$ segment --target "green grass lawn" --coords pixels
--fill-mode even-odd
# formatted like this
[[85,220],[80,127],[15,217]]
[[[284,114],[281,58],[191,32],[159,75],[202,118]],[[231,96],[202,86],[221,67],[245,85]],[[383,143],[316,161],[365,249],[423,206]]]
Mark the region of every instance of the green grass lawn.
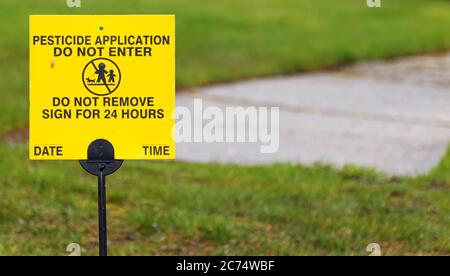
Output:
[[[450,254],[450,152],[440,166],[429,175],[415,179],[387,177],[373,172],[348,167],[338,172],[326,166],[306,167],[283,164],[271,166],[248,167],[157,162],[126,162],[120,172],[109,178],[108,192],[110,247],[112,255],[153,255],[194,254],[259,255],[268,254],[297,255],[308,254],[321,255],[336,254],[367,255],[365,248],[369,243],[380,242],[384,255],[422,255]],[[65,247],[75,241],[82,246],[84,255],[97,255],[97,195],[96,178],[85,174],[76,162],[28,162],[26,146],[0,146],[0,155],[10,157],[0,159],[0,255],[65,255]]]
[[26,126],[27,122],[28,66],[28,14],[101,14],[168,13],[177,15],[177,83],[180,88],[261,76],[295,73],[299,71],[320,69],[357,61],[445,50],[450,48],[450,0],[406,0],[384,1],[382,9],[368,9],[365,0],[342,0],[338,1],[322,0],[237,0],[215,1],[185,0],[130,0],[124,1],[84,0],[82,9],[70,9],[65,6],[65,0],[1,0],[0,5],[0,83],[0,132]]

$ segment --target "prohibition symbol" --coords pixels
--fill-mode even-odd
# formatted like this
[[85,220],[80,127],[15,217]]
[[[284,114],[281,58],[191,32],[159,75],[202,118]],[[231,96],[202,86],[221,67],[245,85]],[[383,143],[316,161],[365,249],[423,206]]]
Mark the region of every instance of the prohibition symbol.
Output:
[[91,61],[87,64],[83,70],[82,77],[83,83],[86,89],[91,93],[98,96],[106,96],[112,93],[117,90],[121,81],[121,73],[119,68],[116,63],[109,59],[105,58],[98,58]]

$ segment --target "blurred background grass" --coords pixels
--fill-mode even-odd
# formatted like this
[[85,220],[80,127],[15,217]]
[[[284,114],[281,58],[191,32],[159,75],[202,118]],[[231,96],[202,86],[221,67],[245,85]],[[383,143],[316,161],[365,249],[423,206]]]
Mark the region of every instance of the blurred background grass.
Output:
[[[108,213],[110,252],[114,255],[340,255],[367,255],[365,248],[369,243],[379,242],[385,255],[450,255],[449,215],[450,201],[449,154],[441,166],[429,175],[414,179],[390,177],[367,170],[350,167],[337,171],[327,166],[306,167],[298,165],[282,164],[248,167],[212,164],[202,165],[182,163],[149,162],[126,162],[120,172],[108,179]],[[0,146],[0,155],[9,157],[0,160],[0,255],[65,255],[65,246],[75,241],[83,247],[82,255],[97,255],[97,199],[95,178],[84,173],[76,162],[28,162],[26,145]]]
[[[74,241],[82,245],[84,254],[96,255],[96,191],[95,180],[83,172],[75,162],[27,162],[25,140],[11,142],[11,137],[26,137],[28,106],[28,14],[101,14],[168,13],[177,15],[177,84],[180,89],[212,83],[322,69],[364,60],[381,59],[405,55],[449,50],[450,46],[450,0],[407,0],[383,1],[383,9],[368,9],[364,0],[248,0],[206,1],[194,0],[118,1],[96,0],[82,1],[82,9],[68,9],[63,0],[1,0],[0,5],[0,137],[3,137],[0,152],[0,254],[64,255],[66,245]],[[415,179],[387,177],[370,171],[350,167],[337,171],[325,166],[307,167],[286,164],[258,167],[247,167],[156,162],[127,162],[121,172],[111,178],[109,193],[111,253],[119,255],[144,254],[366,254],[365,247],[370,242],[383,241],[384,254],[450,254],[449,154],[439,167],[429,175]]]
[[83,1],[80,9],[67,9],[64,0],[1,0],[0,5],[0,72],[2,77],[0,81],[0,108],[3,112],[0,118],[0,131],[7,131],[27,125],[28,57],[28,14],[145,14],[150,13],[177,14],[177,87],[181,88],[262,76],[286,74],[331,67],[356,61],[385,58],[428,52],[442,51],[450,48],[450,2],[446,0],[406,0],[384,1],[382,9],[368,9],[364,0],[342,0],[338,1],[322,0],[309,1],[289,0],[238,0],[216,1],[188,0],[131,0],[125,1],[95,0]]

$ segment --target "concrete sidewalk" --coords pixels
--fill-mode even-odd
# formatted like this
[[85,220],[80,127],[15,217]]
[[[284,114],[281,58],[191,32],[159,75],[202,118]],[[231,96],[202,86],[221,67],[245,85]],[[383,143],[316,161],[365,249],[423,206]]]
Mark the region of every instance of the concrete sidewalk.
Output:
[[177,105],[192,108],[194,98],[202,98],[204,106],[280,106],[280,151],[275,154],[260,154],[259,144],[234,144],[180,143],[177,147],[177,159],[186,161],[205,162],[215,161],[224,163],[253,164],[284,162],[311,164],[318,162],[330,163],[339,166],[350,164],[377,169],[390,174],[401,175],[415,175],[425,173],[438,164],[445,152],[450,141],[450,54],[439,56],[415,57],[389,62],[372,63],[354,66],[337,71],[306,74],[295,76],[239,82],[234,84],[220,85],[178,93]]

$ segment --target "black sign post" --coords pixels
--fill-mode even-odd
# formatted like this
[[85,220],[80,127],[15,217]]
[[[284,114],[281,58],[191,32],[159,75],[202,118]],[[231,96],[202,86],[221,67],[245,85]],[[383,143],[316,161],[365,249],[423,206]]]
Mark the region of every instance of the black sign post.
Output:
[[106,200],[106,176],[112,174],[118,170],[123,163],[123,160],[115,160],[114,146],[109,141],[102,139],[98,139],[91,143],[88,148],[88,160],[80,161],[81,166],[89,173],[98,177],[98,207],[99,229],[99,256],[107,256],[107,223]]

